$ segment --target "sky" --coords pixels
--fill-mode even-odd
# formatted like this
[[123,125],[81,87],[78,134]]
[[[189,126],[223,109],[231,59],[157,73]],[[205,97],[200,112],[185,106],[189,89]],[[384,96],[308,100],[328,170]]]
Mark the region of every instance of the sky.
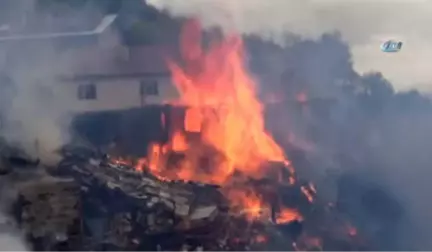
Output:
[[353,55],[355,69],[360,72],[366,72],[372,70],[376,70],[380,71],[392,82],[396,89],[402,90],[411,89],[418,89],[425,92],[432,93],[432,73],[431,69],[432,57],[431,43],[427,44],[427,40],[432,42],[432,39],[404,35],[400,33],[391,37],[399,37],[404,43],[401,51],[397,53],[383,53],[379,51],[378,44],[383,42],[387,36],[383,35],[380,39],[372,40],[368,43],[356,45],[351,47],[351,51]]
[[[391,81],[398,90],[416,89],[432,93],[432,72],[431,68],[432,54],[432,30],[429,26],[432,22],[432,1],[425,0],[281,0],[164,0],[147,0],[148,3],[160,9],[164,9],[177,16],[198,16],[206,25],[216,25],[246,33],[260,34],[278,41],[284,32],[291,32],[310,39],[315,39],[324,33],[337,31],[341,33],[343,40],[350,45],[355,69],[359,72],[380,71]],[[400,52],[391,54],[380,52],[380,44],[389,39],[401,40],[404,44]]]

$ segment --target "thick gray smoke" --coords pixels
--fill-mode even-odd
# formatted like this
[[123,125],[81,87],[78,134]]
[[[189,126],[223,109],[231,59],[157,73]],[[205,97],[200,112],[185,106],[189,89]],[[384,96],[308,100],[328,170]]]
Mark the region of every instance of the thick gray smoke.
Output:
[[13,228],[13,225],[10,224],[10,217],[9,217],[2,213],[0,213],[0,246],[2,251],[30,251],[28,246],[24,240],[21,234],[17,229]]
[[[281,41],[285,33],[289,32],[308,38],[316,39],[325,33],[336,31],[342,33],[342,38],[350,44],[356,69],[361,72],[366,72],[372,70],[380,71],[395,84],[397,89],[408,89],[414,87],[427,91],[432,91],[432,85],[427,85],[432,79],[432,74],[429,70],[429,60],[432,54],[429,44],[432,34],[428,25],[432,18],[432,2],[427,1],[389,0],[364,1],[354,0],[350,1],[336,0],[274,0],[270,1],[254,0],[191,0],[187,1],[177,0],[146,0],[149,4],[179,16],[197,16],[207,25],[217,25],[247,33],[257,34]],[[396,55],[386,55],[379,52],[379,43],[389,39],[399,39],[405,42],[404,50]]]
[[7,179],[0,178],[0,250],[5,251],[30,251],[29,247],[27,243],[24,238],[24,236],[17,227],[14,219],[10,215],[12,203],[11,200],[11,184]]
[[[5,139],[11,144],[19,146],[32,155],[39,157],[43,163],[49,165],[57,162],[59,158],[55,152],[60,147],[68,141],[70,136],[69,125],[72,116],[66,95],[76,95],[61,92],[63,83],[59,83],[59,76],[66,73],[73,75],[73,59],[68,57],[68,49],[74,46],[73,38],[68,41],[68,48],[59,50],[59,44],[48,39],[44,40],[17,40],[0,42],[0,136]],[[43,23],[48,20],[47,14],[36,6],[37,1],[29,0],[14,0],[1,2],[0,27],[0,33],[2,37],[17,33],[27,35],[42,32],[46,33],[58,31],[60,22]],[[27,251],[27,246],[19,234],[0,226],[0,250],[19,251]],[[63,16],[75,16],[73,20],[78,20],[82,23],[93,21],[100,13],[91,7],[82,7],[86,10],[78,11],[70,10],[64,6],[58,6]],[[0,208],[9,208],[10,204],[0,201]],[[3,214],[1,209],[0,214],[0,219],[10,221]],[[80,24],[91,28],[94,24]]]
[[10,217],[10,211],[12,203],[11,200],[14,198],[10,197],[11,195],[11,183],[7,179],[0,178],[0,237],[0,250],[5,251],[30,251],[30,248],[26,242],[22,233],[17,227],[15,220]]
[[[0,48],[1,53],[0,58],[3,90],[0,95],[3,102],[2,111],[3,123],[1,133],[6,139],[22,147],[32,154],[41,158],[44,163],[54,163],[59,159],[53,152],[69,140],[69,125],[71,118],[70,106],[68,96],[72,95],[62,91],[61,86],[66,84],[59,81],[59,77],[67,75],[72,76],[74,72],[74,58],[70,57],[73,53],[69,52],[74,48],[73,43],[79,43],[78,39],[71,37],[68,41],[67,47],[62,47],[58,40],[47,39],[35,40],[23,40],[1,41]],[[35,4],[43,1],[23,0],[19,1],[9,1],[8,11],[1,10],[9,15],[2,20],[3,24],[11,29],[11,34],[17,33],[30,34],[57,32],[65,32],[61,25],[65,25],[68,17],[72,17],[83,30],[93,29],[95,17],[100,17],[101,13],[90,6],[83,6],[79,11],[60,3],[56,8],[61,12],[64,20],[58,17],[56,22],[52,16],[50,23],[49,13]],[[6,36],[9,32],[5,32],[1,35]]]
[[11,67],[8,67],[6,73],[9,77],[15,91],[11,106],[8,111],[4,114],[5,124],[2,130],[2,135],[9,141],[18,145],[26,150],[30,154],[41,157],[44,163],[48,163],[55,162],[55,158],[54,151],[67,141],[69,136],[68,127],[68,104],[65,104],[64,99],[55,94],[56,86],[60,83],[56,83],[55,74],[59,73],[59,67],[64,67],[55,63],[54,52],[46,48],[41,48],[22,45],[19,52],[14,53],[13,57],[17,57],[17,60],[25,60]]
[[17,236],[10,234],[5,234],[0,236],[0,247],[1,245],[3,251],[30,251],[27,247],[19,236]]
[[[432,190],[430,181],[432,158],[432,108],[431,101],[418,92],[396,92],[402,89],[417,88],[423,91],[430,91],[430,87],[418,84],[429,82],[432,78],[428,68],[431,51],[427,45],[432,35],[427,24],[431,18],[432,4],[425,1],[333,1],[239,0],[235,1],[207,0],[147,0],[148,3],[175,16],[198,17],[206,26],[219,26],[259,37],[246,40],[248,50],[251,54],[251,69],[260,76],[262,90],[283,95],[292,99],[298,91],[306,90],[311,98],[328,98],[336,101],[327,117],[290,115],[287,104],[274,105],[269,116],[270,126],[279,139],[289,138],[287,129],[295,130],[295,135],[306,138],[314,145],[312,165],[320,177],[329,169],[336,168],[363,175],[356,176],[366,181],[377,183],[401,204],[404,214],[398,221],[400,225],[390,230],[397,233],[383,249],[430,249],[432,244],[429,238],[432,233],[431,206],[428,193]],[[387,55],[379,51],[379,43],[390,38],[401,39],[406,45],[399,54]],[[322,191],[331,191],[331,181],[324,179]],[[370,70],[381,71],[391,84],[380,74],[363,74]],[[258,39],[262,38],[286,45],[285,48]],[[383,215],[389,217],[392,209],[387,209]],[[377,239],[387,239],[381,234],[376,234]],[[372,226],[377,219],[369,218]],[[322,35],[335,32],[341,35]]]

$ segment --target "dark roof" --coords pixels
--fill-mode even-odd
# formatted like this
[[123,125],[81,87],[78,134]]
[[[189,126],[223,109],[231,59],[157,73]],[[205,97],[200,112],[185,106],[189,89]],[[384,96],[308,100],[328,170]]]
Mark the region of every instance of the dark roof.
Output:
[[[47,39],[51,39],[67,37],[90,36],[99,34],[104,32],[108,27],[112,25],[117,17],[117,15],[106,15],[100,19],[87,22],[80,22],[80,17],[75,17],[73,18],[54,20],[52,18],[50,24],[55,24],[58,20],[60,24],[61,23],[67,23],[71,25],[51,25],[49,30],[48,28],[44,30],[39,27],[38,29],[27,28],[20,32],[15,31],[9,26],[5,24],[2,27],[0,35],[0,42],[13,41],[34,40]],[[71,22],[60,22],[60,20],[68,20]],[[77,20],[78,22],[73,22]]]

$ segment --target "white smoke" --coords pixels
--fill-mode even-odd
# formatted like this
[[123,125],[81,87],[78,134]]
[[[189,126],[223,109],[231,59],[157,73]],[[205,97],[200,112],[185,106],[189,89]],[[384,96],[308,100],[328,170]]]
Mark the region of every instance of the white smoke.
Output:
[[[269,1],[257,0],[147,0],[147,3],[159,9],[168,11],[177,16],[196,16],[206,25],[215,25],[237,30],[244,33],[253,33],[279,40],[288,32],[300,35],[306,38],[316,38],[324,33],[337,31],[341,33],[343,39],[349,43],[352,51],[355,69],[362,73],[372,70],[381,71],[388,79],[394,83],[397,89],[418,88],[425,91],[432,91],[432,85],[427,85],[432,79],[432,73],[429,69],[429,60],[432,55],[432,51],[429,46],[432,36],[432,30],[428,27],[432,20],[432,2],[428,1],[388,0],[363,1],[355,0],[273,0]],[[400,53],[390,55],[380,52],[379,44],[388,39],[398,39],[406,43]]]
[[[6,204],[5,203],[4,196],[5,192],[2,192],[2,201],[0,205],[1,210],[0,211],[0,245],[1,251],[14,252],[30,252],[29,247],[22,234],[15,228],[14,221],[8,216],[3,212]],[[6,181],[1,181],[4,182]],[[5,191],[7,190],[2,190]]]
[[[72,59],[70,48],[59,50],[58,43],[48,39],[46,40],[32,40],[12,42],[1,42],[0,47],[1,53],[0,57],[1,71],[12,79],[13,84],[16,88],[11,107],[4,111],[6,120],[0,133],[10,142],[24,148],[29,154],[39,157],[44,164],[55,164],[59,159],[55,151],[69,141],[70,135],[69,128],[72,117],[71,104],[67,102],[70,95],[62,91],[61,85],[65,85],[57,77],[66,75],[70,76],[74,74],[74,67],[76,58]],[[38,9],[36,0],[16,0],[9,11],[17,17],[26,18],[37,23],[44,28],[46,32],[57,29],[56,25],[63,22],[47,22],[49,14]],[[83,23],[88,23],[87,27],[92,27],[94,19],[101,15],[100,10],[90,6],[83,8],[80,12],[64,5],[61,9],[63,15],[73,17]],[[39,33],[38,30],[27,24],[24,28],[28,29],[25,34]],[[5,100],[9,95],[4,92],[0,94],[0,100]],[[68,44],[78,43],[78,39],[70,38]],[[14,24],[13,18],[6,20]]]
[[48,50],[43,50],[39,49],[38,53],[34,53],[35,58],[39,60],[39,65],[31,67],[21,66],[11,71],[13,77],[17,87],[18,93],[13,102],[13,106],[7,118],[13,122],[20,122],[16,125],[12,123],[11,127],[3,130],[7,135],[6,137],[13,142],[19,143],[28,153],[39,157],[46,164],[54,164],[58,161],[58,157],[53,153],[70,139],[68,128],[70,123],[71,117],[69,116],[70,110],[63,93],[59,93],[56,86],[61,85],[55,78],[57,74],[68,70],[67,65],[62,65],[57,61],[54,60],[56,54],[48,48]]
[[11,234],[2,234],[4,235],[0,235],[0,246],[2,251],[30,251],[22,240],[22,239],[17,236],[15,236]]

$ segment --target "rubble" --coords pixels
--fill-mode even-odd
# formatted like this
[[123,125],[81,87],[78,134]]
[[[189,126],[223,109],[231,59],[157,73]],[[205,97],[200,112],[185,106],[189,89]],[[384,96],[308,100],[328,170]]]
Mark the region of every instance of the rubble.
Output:
[[[241,184],[219,186],[191,181],[182,181],[164,178],[144,167],[139,171],[131,163],[119,162],[103,152],[87,146],[65,146],[61,151],[63,159],[55,169],[44,167],[20,149],[0,144],[0,179],[1,195],[8,194],[8,200],[14,202],[11,212],[19,229],[24,234],[34,250],[134,250],[149,251],[210,250],[237,251],[254,250],[259,251],[288,250],[374,250],[384,237],[387,243],[394,243],[392,234],[403,212],[390,196],[367,183],[356,181],[356,176],[340,176],[338,199],[334,202],[321,201],[314,185],[287,171],[285,164],[280,162],[268,162],[269,172],[257,179],[236,173],[234,178],[241,178]],[[230,189],[243,187],[251,189],[262,197],[269,209],[251,209],[260,213],[257,218],[250,219],[245,215],[250,209],[234,206],[227,193]],[[280,221],[280,215],[283,209],[297,210],[301,217]],[[13,223],[0,220],[0,226],[5,230],[14,230]],[[173,163],[184,156],[174,153]]]
[[81,237],[81,222],[82,224],[81,214],[80,193],[78,185],[71,179],[62,179],[46,175],[29,180],[17,183],[16,186],[18,195],[14,210],[19,228],[25,232],[36,249],[41,249],[56,250],[56,246],[60,245],[69,247],[72,251],[74,248],[74,244],[79,244]]
[[13,167],[20,168],[38,167],[40,160],[29,155],[24,151],[16,146],[13,146],[6,141],[0,137],[0,175],[7,174],[11,172]]
[[[60,164],[57,170],[62,177],[73,177],[80,187],[82,193],[84,226],[91,231],[85,237],[87,250],[103,247],[115,248],[119,251],[231,251],[241,252],[246,251],[283,251],[329,251],[360,251],[365,245],[361,239],[357,239],[356,234],[350,233],[347,220],[340,215],[335,207],[327,204],[310,202],[302,193],[308,185],[300,183],[294,186],[276,185],[279,201],[269,209],[262,209],[262,217],[252,220],[247,219],[242,213],[245,209],[233,209],[223,192],[224,188],[217,186],[185,181],[164,180],[144,171],[138,171],[127,165],[111,161],[109,156],[86,152],[88,155],[72,155],[70,152]],[[285,206],[294,207],[300,210],[306,219],[278,223],[276,216],[280,208]],[[249,180],[259,190],[263,191],[264,186],[274,185],[269,180]],[[338,246],[344,249],[331,250]],[[77,151],[81,154],[86,151]]]
[[[22,232],[25,233],[34,250],[140,250],[144,251],[217,250],[346,250],[366,249],[364,240],[358,239],[360,231],[350,226],[349,217],[341,214],[336,205],[321,202],[313,194],[314,188],[307,183],[279,184],[270,179],[249,179],[246,185],[262,193],[271,204],[269,209],[261,209],[259,218],[252,219],[246,218],[247,209],[238,209],[228,201],[225,188],[218,186],[188,181],[165,180],[145,171],[137,171],[134,167],[117,162],[113,162],[109,156],[87,148],[64,148],[63,152],[64,158],[53,173],[48,174],[41,167],[33,169],[14,169],[9,173],[0,177],[9,181],[2,185],[13,189],[14,207],[12,211]],[[301,212],[302,218],[280,221],[279,215],[284,208],[295,209]],[[303,193],[308,190],[315,199],[312,203]]]
[[203,228],[211,229],[226,218],[228,207],[226,200],[216,186],[180,181],[163,181],[148,173],[136,171],[132,168],[124,165],[112,163],[105,157],[91,157],[86,160],[79,157],[69,156],[58,166],[58,172],[63,176],[71,176],[80,184],[86,208],[99,209],[97,215],[104,216],[106,220],[109,220],[107,225],[113,227],[105,230],[104,239],[99,243],[111,244],[119,248],[132,249],[139,247],[143,236],[156,236],[171,233],[181,233],[185,235]]

